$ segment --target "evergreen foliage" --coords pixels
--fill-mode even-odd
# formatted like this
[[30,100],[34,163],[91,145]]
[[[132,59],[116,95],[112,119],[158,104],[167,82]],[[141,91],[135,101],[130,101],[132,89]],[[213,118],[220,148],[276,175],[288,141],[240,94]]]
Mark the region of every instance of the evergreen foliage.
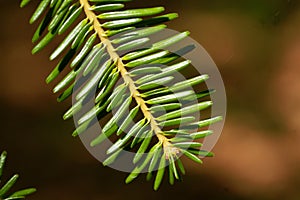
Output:
[[[19,199],[23,199],[27,196],[35,192],[36,190],[37,189],[31,188],[25,189],[17,191],[13,193],[10,192],[11,189],[15,184],[19,177],[19,176],[20,175],[16,174],[10,178],[1,188],[0,186],[0,200],[10,200]],[[0,182],[1,180],[1,179],[5,163],[7,154],[4,150],[0,156]]]
[[[57,36],[68,32],[65,38],[50,56],[50,60],[61,59],[46,79],[47,84],[53,82],[62,71],[70,67],[69,73],[54,87],[53,92],[60,93],[57,100],[62,102],[74,93],[76,101],[64,115],[63,119],[69,119],[79,113],[87,102],[94,101],[95,106],[79,118],[77,129],[73,132],[73,136],[77,136],[87,130],[94,122],[95,114],[100,119],[114,111],[113,116],[103,125],[102,132],[91,142],[91,146],[99,145],[107,138],[117,138],[107,152],[108,157],[103,164],[108,165],[114,162],[121,154],[122,150],[137,152],[132,162],[137,165],[126,179],[126,183],[131,183],[144,169],[148,170],[147,181],[154,175],[154,190],[158,189],[165,174],[169,175],[169,181],[172,185],[175,179],[180,180],[185,171],[179,156],[183,155],[198,163],[203,163],[199,157],[213,156],[213,153],[199,149],[202,145],[199,140],[213,133],[203,128],[222,119],[218,116],[205,119],[198,119],[193,114],[211,107],[212,101],[202,100],[211,94],[214,90],[205,90],[195,94],[191,88],[202,84],[209,78],[207,74],[197,76],[178,82],[174,78],[174,73],[184,70],[190,66],[191,61],[185,60],[179,55],[164,49],[181,41],[189,35],[188,30],[154,43],[148,37],[166,29],[165,23],[178,17],[176,13],[163,14],[165,8],[159,7],[136,9],[125,9],[125,3],[130,0],[41,0],[30,20],[30,24],[39,21],[38,27],[32,39],[35,44],[32,53],[37,53],[50,43]],[[28,4],[31,0],[22,0],[21,8]],[[145,43],[151,43],[150,47],[141,49]],[[95,98],[91,98],[94,92],[93,88],[97,88]],[[75,78],[80,75],[80,80]],[[75,85],[80,85],[77,90]],[[133,120],[135,124],[131,125]]]

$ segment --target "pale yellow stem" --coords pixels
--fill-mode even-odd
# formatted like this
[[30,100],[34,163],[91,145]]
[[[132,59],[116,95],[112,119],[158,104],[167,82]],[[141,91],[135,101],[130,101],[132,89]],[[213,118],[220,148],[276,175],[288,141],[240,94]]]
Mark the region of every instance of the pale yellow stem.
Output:
[[150,123],[151,129],[152,129],[159,140],[164,146],[165,147],[169,146],[170,144],[168,140],[162,133],[163,133],[149,109],[144,100],[141,96],[140,92],[137,89],[134,82],[130,76],[122,60],[116,52],[112,44],[108,38],[107,38],[103,29],[95,13],[90,9],[91,7],[88,1],[89,0],[80,0],[80,2],[84,9],[84,11],[87,17],[93,24],[94,29],[98,35],[102,43],[105,45],[110,56],[116,63],[118,69],[123,79],[125,84],[127,84],[132,95],[132,96],[140,107],[142,112],[144,116]]

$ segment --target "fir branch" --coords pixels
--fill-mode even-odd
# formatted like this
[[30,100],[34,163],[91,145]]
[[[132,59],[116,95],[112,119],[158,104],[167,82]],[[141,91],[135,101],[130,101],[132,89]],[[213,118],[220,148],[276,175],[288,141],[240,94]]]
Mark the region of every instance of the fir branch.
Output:
[[[27,196],[37,191],[36,190],[35,188],[30,188],[17,191],[13,193],[10,192],[11,188],[13,187],[17,180],[18,180],[19,176],[20,175],[16,174],[10,178],[1,188],[0,186],[0,200],[8,200],[19,199],[23,199]],[[7,155],[7,153],[5,150],[0,156],[0,181],[1,179],[1,178]]]
[[[162,181],[167,165],[169,170],[169,181],[172,185],[175,179],[180,180],[180,173],[185,174],[184,167],[180,160],[181,153],[196,162],[203,163],[198,156],[210,156],[214,154],[198,149],[203,145],[197,139],[206,137],[213,132],[209,131],[197,131],[223,119],[219,116],[201,120],[196,119],[193,114],[209,108],[213,103],[209,101],[194,102],[211,94],[214,90],[209,90],[196,93],[192,90],[188,89],[204,82],[209,78],[206,74],[197,76],[183,81],[178,81],[171,86],[162,86],[174,80],[174,73],[184,69],[190,65],[190,60],[178,61],[182,54],[192,50],[189,46],[181,48],[178,54],[165,50],[168,46],[178,43],[190,34],[186,31],[154,43],[150,41],[149,36],[165,29],[164,22],[172,20],[179,16],[175,13],[160,15],[164,11],[163,7],[136,9],[124,9],[126,0],[41,0],[29,23],[35,22],[46,12],[33,37],[33,43],[38,41],[31,53],[37,53],[50,43],[57,35],[61,35],[69,29],[71,25],[77,23],[75,27],[50,56],[50,60],[54,60],[69,49],[46,79],[47,83],[53,82],[69,64],[71,70],[53,89],[54,93],[62,92],[58,99],[59,103],[71,96],[76,84],[82,84],[75,96],[76,101],[64,115],[64,119],[69,119],[81,111],[86,102],[94,101],[95,105],[91,110],[81,115],[78,121],[79,126],[73,133],[73,137],[82,134],[96,121],[94,116],[103,117],[115,109],[115,113],[103,127],[101,134],[91,142],[91,146],[95,146],[115,134],[119,138],[107,151],[108,157],[103,164],[108,165],[114,162],[119,156],[121,151],[125,149],[133,150],[137,145],[136,155],[132,161],[136,166],[126,180],[126,184],[135,179],[144,169],[148,168],[147,180],[151,177],[154,170],[158,168],[153,188],[157,190]],[[152,43],[150,47],[138,50],[143,44],[148,42]],[[90,98],[93,88],[97,88],[95,100]],[[126,117],[125,111],[132,105],[136,105]],[[22,0],[21,7],[25,6],[30,1]],[[138,120],[133,126],[129,123],[135,119]],[[142,119],[137,119],[137,113],[142,114]],[[82,78],[76,81],[76,77],[82,73]],[[121,51],[130,51],[124,55],[120,55]],[[118,79],[122,81],[121,85],[116,85]],[[183,105],[180,101],[189,102]],[[111,36],[117,36],[114,40]],[[167,66],[162,68],[161,64]],[[166,111],[165,115],[160,113]],[[182,129],[179,125],[184,125]],[[148,153],[145,158],[144,153]],[[84,18],[80,19],[83,14]]]

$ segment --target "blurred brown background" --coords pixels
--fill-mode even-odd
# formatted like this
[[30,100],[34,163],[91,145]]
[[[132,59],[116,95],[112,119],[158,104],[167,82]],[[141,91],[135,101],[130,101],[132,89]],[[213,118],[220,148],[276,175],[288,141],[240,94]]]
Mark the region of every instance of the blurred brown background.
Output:
[[36,25],[30,26],[28,20],[36,5],[36,1],[24,9],[20,9],[16,0],[5,1],[0,0],[1,29],[0,34],[0,88],[1,94],[0,99],[1,119],[0,150],[6,150],[10,153],[4,178],[15,172],[20,172],[21,176],[18,187],[35,185],[39,191],[28,199],[90,200],[107,199],[186,199],[275,200],[279,199],[296,200],[300,199],[300,125],[299,121],[300,117],[300,79],[300,2],[293,0],[153,0],[137,0],[129,5],[149,6],[164,5],[170,11],[179,12],[180,18],[169,24],[170,28],[181,31],[190,30],[191,36],[204,46],[214,59],[223,76],[228,96],[228,113],[223,134],[214,150],[216,157],[212,159],[206,159],[203,166],[187,161],[187,174],[182,182],[170,187],[166,181],[158,192],[153,192],[151,183],[146,183],[144,175],[130,185],[123,184],[126,174],[104,167],[87,152],[78,138],[74,139],[70,134],[73,128],[72,121],[64,122],[61,117],[70,102],[58,104],[55,95],[51,94],[52,85],[46,85],[44,79],[56,62],[49,62],[48,57],[55,44],[34,57],[30,53],[32,47],[31,38]]

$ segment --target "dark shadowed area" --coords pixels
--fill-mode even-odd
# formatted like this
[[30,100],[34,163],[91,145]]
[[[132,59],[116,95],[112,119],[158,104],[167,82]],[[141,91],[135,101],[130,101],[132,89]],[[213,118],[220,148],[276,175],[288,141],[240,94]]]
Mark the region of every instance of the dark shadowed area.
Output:
[[189,30],[192,37],[205,47],[215,61],[223,77],[228,97],[228,113],[223,133],[214,150],[216,157],[205,159],[201,166],[186,160],[187,172],[183,182],[178,182],[172,187],[165,181],[158,192],[154,192],[151,183],[145,181],[145,176],[141,176],[133,183],[127,186],[124,182],[126,174],[105,167],[88,153],[79,139],[71,136],[74,126],[72,120],[66,122],[61,119],[71,102],[57,103],[52,91],[54,84],[46,85],[45,78],[55,65],[57,61],[50,62],[48,58],[51,52],[59,42],[59,38],[38,55],[31,56],[31,38],[37,25],[29,25],[28,21],[38,1],[34,1],[24,9],[20,9],[17,0],[4,1],[0,0],[1,29],[0,34],[0,92],[0,120],[1,124],[0,151],[7,150],[9,154],[4,179],[16,172],[20,173],[21,177],[16,187],[33,186],[39,190],[36,194],[28,198],[34,200],[71,200],[161,199],[260,200],[275,200],[279,199],[294,200],[300,199],[300,122],[300,3],[295,0],[180,0],[136,0],[130,3],[129,7],[142,7],[164,5],[169,12],[179,12],[180,18],[168,24],[170,28],[180,31]]

